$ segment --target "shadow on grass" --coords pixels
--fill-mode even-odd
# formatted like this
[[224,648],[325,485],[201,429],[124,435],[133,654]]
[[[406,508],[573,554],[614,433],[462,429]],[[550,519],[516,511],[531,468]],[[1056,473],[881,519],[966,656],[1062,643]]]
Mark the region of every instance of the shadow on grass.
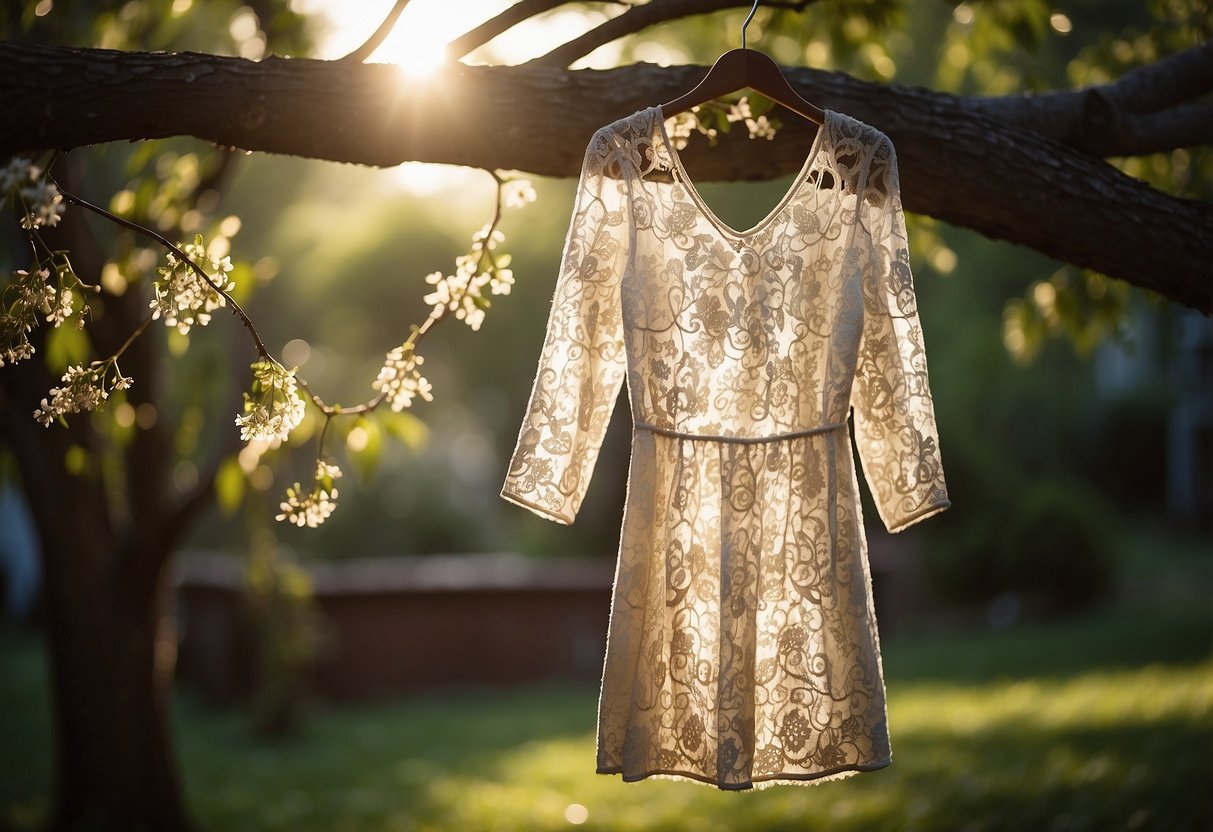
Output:
[[746,830],[827,829],[845,832],[876,830],[1201,830],[1213,828],[1208,752],[1213,743],[1209,693],[1213,672],[1206,667],[1168,667],[1077,675],[1066,681],[1048,680],[957,688],[945,685],[908,685],[890,697],[896,762],[887,770],[819,786],[778,788],[742,794],[722,793],[694,784],[654,781],[634,785],[591,774],[593,744],[591,735],[526,742],[507,752],[464,759],[437,777],[430,777],[409,808],[409,817],[421,824],[438,818],[451,829],[540,830],[567,828],[563,813],[573,803],[586,807],[586,829],[639,830]]
[[[654,781],[633,785],[593,774],[596,688],[551,686],[511,692],[465,691],[357,707],[314,708],[304,733],[293,740],[267,745],[252,738],[245,713],[205,709],[189,695],[178,698],[174,721],[189,799],[204,830],[367,832],[406,830],[567,830],[578,806],[587,814],[583,829],[640,830],[970,830],[1193,830],[1213,828],[1213,666],[1209,662],[1213,610],[1178,607],[1143,609],[1114,608],[1083,617],[998,633],[902,634],[884,644],[895,762],[889,769],[836,783],[727,795],[699,785]],[[34,830],[47,811],[50,741],[41,650],[35,635],[0,636],[0,830]]]

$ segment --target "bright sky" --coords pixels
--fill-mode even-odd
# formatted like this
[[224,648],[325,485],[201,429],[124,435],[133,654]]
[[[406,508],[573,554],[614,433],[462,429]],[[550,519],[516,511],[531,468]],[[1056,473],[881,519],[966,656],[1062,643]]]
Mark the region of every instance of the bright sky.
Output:
[[[390,35],[371,60],[398,64],[413,71],[423,71],[442,62],[441,46],[514,4],[514,0],[460,0],[456,5],[448,0],[411,0]],[[536,57],[554,46],[580,34],[606,18],[605,14],[580,10],[557,10],[553,13],[520,24],[493,41],[491,59],[493,63],[512,64]],[[320,57],[334,58],[349,52],[365,41],[384,19],[393,5],[393,0],[360,0],[353,2],[338,0],[293,0],[291,7],[306,14],[319,14],[330,24],[320,43]],[[594,56],[609,63],[612,54]]]
[[[444,58],[443,45],[510,6],[514,0],[461,0],[457,5],[445,0],[412,0],[405,9],[388,38],[372,56],[371,61],[398,64],[403,72],[415,79],[423,78],[439,66]],[[302,13],[319,16],[329,24],[321,35],[316,56],[323,58],[337,58],[355,49],[369,37],[383,21],[393,5],[393,0],[359,0],[352,2],[337,0],[293,0],[292,8]],[[524,23],[498,37],[492,45],[491,62],[510,64],[536,57],[554,45],[582,33],[603,18],[580,12],[566,12],[543,16],[542,20]],[[481,172],[450,166],[416,163],[406,163],[390,171],[391,180],[405,190],[423,196],[466,185],[484,178]]]
[[[421,78],[441,65],[443,45],[512,5],[517,0],[411,0],[389,36],[370,60],[396,64],[413,79]],[[483,55],[493,64],[515,64],[536,57],[579,35],[608,18],[604,12],[560,9],[524,22],[497,37]],[[368,39],[386,17],[394,0],[291,0],[292,10],[309,15],[319,15],[328,25],[321,34],[316,57],[332,59],[349,53]],[[467,182],[469,177],[484,179],[482,172],[447,166],[407,163],[393,170],[393,179],[400,187],[419,195],[429,195]],[[620,53],[618,44],[608,44],[573,66],[611,67],[617,64]],[[659,49],[660,54],[642,55],[643,59],[663,63],[682,57]]]

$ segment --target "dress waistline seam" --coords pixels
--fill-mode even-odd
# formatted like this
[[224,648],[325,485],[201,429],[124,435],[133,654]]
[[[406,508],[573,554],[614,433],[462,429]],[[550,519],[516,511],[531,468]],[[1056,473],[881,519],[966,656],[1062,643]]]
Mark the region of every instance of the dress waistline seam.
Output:
[[796,431],[761,437],[746,437],[700,434],[694,434],[661,427],[640,421],[634,421],[634,427],[639,430],[643,430],[660,435],[684,439],[748,445],[775,442],[783,440],[833,432],[844,428],[846,423],[837,423]]

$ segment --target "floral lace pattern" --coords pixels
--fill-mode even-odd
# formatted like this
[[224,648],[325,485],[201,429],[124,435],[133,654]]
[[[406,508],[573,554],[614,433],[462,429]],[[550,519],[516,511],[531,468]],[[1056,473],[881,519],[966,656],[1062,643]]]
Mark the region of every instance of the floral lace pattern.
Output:
[[734,790],[778,782],[804,782],[883,767],[890,761],[885,699],[848,415],[854,413],[855,444],[882,519],[895,532],[948,506],[909,261],[893,145],[883,132],[829,110],[803,167],[782,200],[756,226],[741,232],[721,221],[701,199],[665,131],[660,108],[650,108],[600,129],[588,147],[534,389],[502,495],[550,519],[571,524],[585,493],[618,389],[627,379],[635,429],[599,714],[598,770],[633,780],[655,775],[686,777]]

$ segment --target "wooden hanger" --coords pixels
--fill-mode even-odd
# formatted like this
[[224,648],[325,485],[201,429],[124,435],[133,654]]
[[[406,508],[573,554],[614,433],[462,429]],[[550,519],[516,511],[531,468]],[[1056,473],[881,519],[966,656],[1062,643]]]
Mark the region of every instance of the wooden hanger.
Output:
[[748,88],[759,93],[803,117],[820,125],[824,123],[824,111],[801,96],[791,87],[778,65],[766,54],[746,47],[746,30],[757,9],[758,0],[754,4],[742,27],[742,47],[725,52],[715,63],[698,85],[688,92],[661,107],[662,113],[666,118],[733,92]]

